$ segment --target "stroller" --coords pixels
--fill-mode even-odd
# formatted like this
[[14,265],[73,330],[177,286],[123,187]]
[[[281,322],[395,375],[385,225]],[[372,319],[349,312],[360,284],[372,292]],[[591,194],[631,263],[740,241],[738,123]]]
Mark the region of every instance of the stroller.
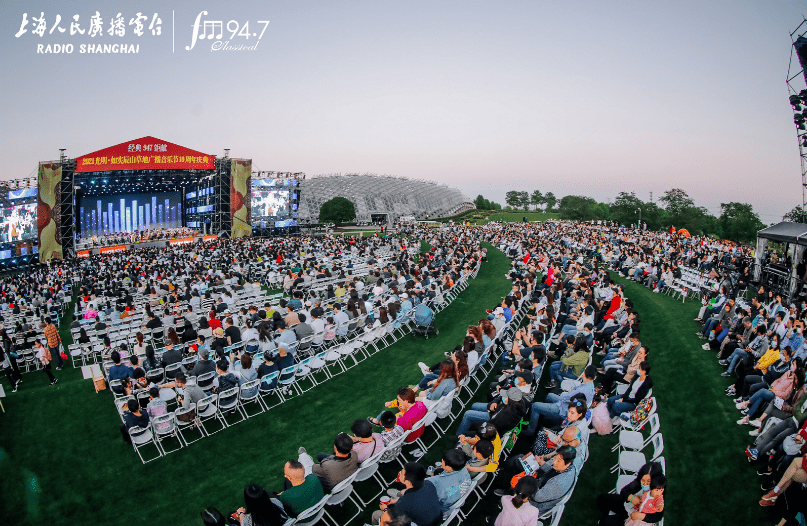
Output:
[[430,332],[434,332],[435,334],[439,334],[439,332],[435,327],[434,322],[435,314],[425,303],[417,305],[414,309],[414,324],[412,332],[413,336],[417,333],[424,335],[427,340]]

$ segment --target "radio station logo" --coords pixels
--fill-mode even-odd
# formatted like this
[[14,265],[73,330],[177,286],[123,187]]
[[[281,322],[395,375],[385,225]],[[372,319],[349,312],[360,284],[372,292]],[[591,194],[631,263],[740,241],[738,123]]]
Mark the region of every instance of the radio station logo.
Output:
[[[192,51],[199,40],[216,40],[211,45],[211,51],[228,50],[237,51],[241,50],[252,51],[256,49],[270,22],[266,21],[257,21],[257,25],[263,25],[259,32],[250,32],[249,21],[245,21],[242,26],[237,20],[229,20],[226,24],[226,32],[231,34],[226,41],[222,41],[225,26],[223,20],[202,20],[202,16],[208,16],[208,11],[201,11],[197,16],[193,26],[192,40],[190,46],[185,46],[186,51]],[[243,38],[243,41],[237,41],[236,38]]]
[[[120,12],[112,16],[104,17],[98,10],[93,15],[83,20],[78,13],[63,21],[62,14],[50,15],[40,11],[39,16],[23,13],[19,29],[14,37],[36,40],[36,54],[71,54],[77,51],[81,54],[140,54],[140,43],[131,39],[121,41],[125,36],[140,38],[144,36],[156,38],[162,36],[163,21],[159,13],[147,14],[140,12],[128,16]],[[192,51],[199,43],[199,49],[209,45],[210,51],[255,51],[270,22],[266,20],[249,21],[225,20],[208,20],[208,11],[200,11],[191,27],[191,44],[185,46],[185,51]],[[178,38],[184,41],[186,36],[174,34],[176,24],[175,13],[170,13],[171,51],[176,52],[174,43]],[[48,41],[48,37],[52,38],[62,36],[68,39],[57,42]]]

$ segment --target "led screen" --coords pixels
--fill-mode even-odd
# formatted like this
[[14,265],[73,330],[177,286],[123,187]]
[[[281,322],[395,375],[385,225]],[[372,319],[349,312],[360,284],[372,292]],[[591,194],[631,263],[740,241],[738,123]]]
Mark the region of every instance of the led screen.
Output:
[[82,238],[105,234],[159,229],[178,228],[183,226],[183,214],[180,192],[167,192],[155,194],[139,194],[88,196],[81,197],[79,204],[80,224],[80,234]]
[[24,198],[29,197],[37,197],[37,188],[30,188],[28,189],[13,190],[9,191],[8,199],[11,200]]
[[276,189],[264,186],[253,186],[252,191],[251,209],[253,218],[270,217],[285,218],[289,216],[289,190],[285,189]]
[[7,206],[2,209],[2,216],[0,219],[0,242],[6,242],[19,241],[37,238],[37,203],[30,203],[13,206]]

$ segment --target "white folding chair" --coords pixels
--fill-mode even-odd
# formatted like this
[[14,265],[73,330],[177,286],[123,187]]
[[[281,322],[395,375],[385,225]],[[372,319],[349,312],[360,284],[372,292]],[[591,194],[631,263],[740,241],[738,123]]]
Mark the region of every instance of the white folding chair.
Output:
[[650,431],[647,439],[645,439],[641,432],[624,429],[620,431],[618,443],[612,447],[612,451],[623,450],[627,449],[637,451],[642,450],[649,442],[652,436],[656,434],[660,427],[660,419],[657,413],[653,413],[648,420],[650,427]]
[[[618,462],[615,466],[611,468],[611,472],[628,473],[635,473],[647,462],[646,455],[641,451],[633,451],[625,450],[620,452]],[[653,456],[648,460],[655,460],[660,456],[664,449],[663,438],[659,432],[651,437],[650,442],[653,446]]]
[[[183,448],[182,440],[179,435],[174,413],[169,413],[154,418],[151,423],[157,446],[161,451],[163,456]],[[163,444],[163,440],[170,437],[175,438],[179,445],[176,449],[166,450]]]
[[335,486],[332,489],[329,497],[325,504],[325,516],[332,521],[335,526],[348,523],[360,513],[364,510],[360,507],[357,514],[349,519],[342,522],[338,522],[327,512],[327,506],[339,505],[341,506],[345,501],[349,499],[354,490],[353,485],[352,484],[358,472],[357,471]]
[[[162,456],[162,452],[159,446],[155,441],[153,433],[149,427],[143,428],[136,426],[129,429],[129,434],[134,448],[140,458],[142,463],[145,464],[154,460]],[[148,446],[148,444],[154,445],[157,451],[157,456],[148,460],[145,460],[140,451],[140,449]]]
[[[220,421],[217,404],[218,395],[212,394],[202,399],[197,402],[197,415],[196,415],[200,425],[200,429],[208,436],[216,433],[227,427],[225,423]],[[210,420],[214,420],[221,424],[221,428],[211,432],[204,426],[204,422],[209,421]]]
[[[262,399],[260,395],[259,388],[261,383],[261,379],[255,379],[244,383],[240,387],[240,393],[239,398],[241,407],[245,416],[248,417],[255,416],[265,411],[265,407]],[[249,415],[246,405],[251,403],[257,404],[259,411],[253,415]]]
[[[190,445],[190,444],[200,440],[205,437],[205,433],[199,422],[198,416],[193,418],[193,419],[186,421],[181,418],[182,416],[196,412],[197,405],[192,403],[191,403],[187,409],[180,407],[175,411],[175,420],[177,427],[177,432],[186,445]],[[184,430],[189,428],[194,428],[199,432],[200,437],[190,441],[183,433]]]

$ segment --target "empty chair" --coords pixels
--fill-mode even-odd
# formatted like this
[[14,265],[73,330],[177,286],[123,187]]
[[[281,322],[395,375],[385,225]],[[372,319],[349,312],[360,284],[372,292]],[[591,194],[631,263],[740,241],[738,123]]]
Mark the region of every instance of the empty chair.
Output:
[[196,382],[198,387],[204,391],[207,392],[212,390],[214,381],[217,374],[215,370],[200,375],[196,377]]
[[[647,462],[646,455],[641,451],[633,451],[625,450],[620,453],[618,463],[610,470],[613,472],[617,471],[620,473],[635,473]],[[648,460],[655,460],[660,456],[664,448],[662,435],[657,433],[651,437],[650,442],[653,446],[653,456]]]
[[[262,400],[259,391],[259,387],[262,379],[255,379],[244,383],[240,387],[240,393],[239,398],[243,413],[246,417],[258,415],[266,410]],[[255,415],[249,415],[246,406],[251,403],[257,405],[259,409]]]
[[[129,434],[134,448],[142,462],[144,464],[161,457],[162,455],[162,451],[155,441],[153,433],[149,427],[143,428],[136,426],[129,429]],[[150,444],[154,445],[157,450],[157,456],[146,461],[141,453],[140,449],[148,446]]]
[[161,368],[157,368],[151,370],[146,373],[146,377],[150,383],[160,384],[164,381],[165,377],[165,369]]
[[[182,441],[178,433],[178,429],[174,413],[169,413],[154,418],[151,423],[153,432],[155,436],[155,441],[157,446],[163,455],[179,450],[183,447]],[[178,447],[168,451],[163,444],[163,440],[171,437],[175,438],[178,443]]]
[[651,437],[657,433],[660,427],[660,419],[657,413],[653,413],[648,420],[650,427],[650,432],[646,440],[641,432],[624,429],[620,431],[618,443],[612,449],[612,451],[627,449],[638,451],[643,449],[650,441]]
[[[239,404],[239,387],[234,387],[223,391],[218,394],[218,402],[217,402],[220,418],[223,423],[228,426],[247,419],[242,409]],[[231,423],[226,421],[226,415],[231,413],[237,413],[241,418]]]

